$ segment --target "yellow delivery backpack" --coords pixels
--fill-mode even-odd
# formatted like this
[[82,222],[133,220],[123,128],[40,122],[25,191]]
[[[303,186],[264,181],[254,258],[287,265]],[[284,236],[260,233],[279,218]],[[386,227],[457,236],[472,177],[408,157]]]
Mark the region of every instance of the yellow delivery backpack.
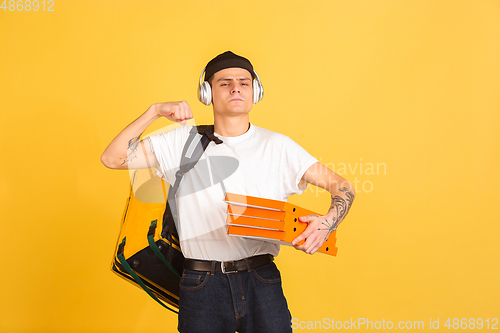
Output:
[[223,142],[213,135],[213,125],[194,126],[183,149],[180,167],[176,174],[176,179],[174,185],[169,187],[168,192],[164,180],[153,174],[153,169],[145,169],[135,170],[132,176],[129,196],[127,200],[122,218],[120,231],[111,266],[111,270],[121,277],[146,291],[152,298],[168,310],[177,313],[180,289],[179,284],[183,269],[184,257],[181,250],[178,235],[176,230],[177,214],[175,195],[184,174],[194,167],[208,145],[213,140],[217,145]]

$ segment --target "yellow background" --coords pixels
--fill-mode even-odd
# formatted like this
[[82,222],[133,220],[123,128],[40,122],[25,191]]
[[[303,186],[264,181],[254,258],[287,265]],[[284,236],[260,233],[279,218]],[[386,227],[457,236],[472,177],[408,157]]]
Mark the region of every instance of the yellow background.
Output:
[[[191,105],[197,125],[212,122],[212,110],[195,100],[198,77],[208,60],[227,49],[250,58],[265,87],[265,97],[251,112],[252,123],[288,135],[316,157],[358,185],[358,193],[350,213],[338,231],[338,256],[308,255],[284,246],[277,260],[292,315],[299,321],[367,319],[374,321],[425,321],[440,319],[441,331],[447,318],[500,318],[499,218],[500,32],[500,1],[491,0],[274,1],[55,1],[54,12],[0,11],[0,76],[1,138],[0,191],[1,219],[0,332],[175,332],[177,317],[152,301],[144,292],[112,274],[109,267],[129,186],[128,172],[105,169],[99,157],[114,136],[155,102],[186,99]],[[325,213],[330,203],[329,194],[312,188],[289,201]],[[165,118],[149,127],[146,133],[171,125]]]

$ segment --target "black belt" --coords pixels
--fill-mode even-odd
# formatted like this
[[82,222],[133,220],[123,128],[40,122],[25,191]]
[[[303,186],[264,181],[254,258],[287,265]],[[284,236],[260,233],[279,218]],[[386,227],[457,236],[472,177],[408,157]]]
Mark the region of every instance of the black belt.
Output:
[[186,258],[184,262],[184,269],[199,271],[212,271],[212,263],[216,262],[215,263],[215,272],[229,273],[241,271],[248,271],[273,262],[274,258],[271,254],[266,254],[262,255],[259,255],[239,260],[233,261],[217,261],[201,260]]

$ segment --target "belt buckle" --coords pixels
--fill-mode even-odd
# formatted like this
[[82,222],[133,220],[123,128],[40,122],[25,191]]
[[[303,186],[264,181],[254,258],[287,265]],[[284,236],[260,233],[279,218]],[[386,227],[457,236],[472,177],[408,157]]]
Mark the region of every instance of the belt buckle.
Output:
[[221,262],[221,270],[223,274],[231,273],[235,273],[239,271],[236,270],[230,271],[226,271],[225,267],[225,263],[226,263],[228,262],[223,262],[225,261]]

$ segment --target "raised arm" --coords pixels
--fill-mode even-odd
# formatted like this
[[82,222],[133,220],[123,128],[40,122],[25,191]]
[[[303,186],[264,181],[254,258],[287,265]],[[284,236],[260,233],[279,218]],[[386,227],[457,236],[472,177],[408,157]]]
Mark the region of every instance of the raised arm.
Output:
[[159,166],[150,139],[140,140],[140,137],[149,125],[162,116],[174,122],[179,122],[183,125],[186,120],[193,118],[189,104],[185,101],[175,102],[159,103],[152,105],[139,117],[130,124],[115,137],[104,151],[101,157],[101,162],[107,167],[111,169],[139,169]]
[[[301,250],[309,254],[313,254],[327,240],[330,233],[334,231],[347,215],[355,197],[355,191],[352,185],[348,181],[317,161],[305,172],[301,180],[302,182],[306,182],[325,189],[330,192],[332,201],[328,212],[323,216],[312,215],[306,216],[302,216],[298,219],[309,224],[303,232],[292,241],[292,244],[296,249]],[[304,239],[307,239],[301,246],[295,245]]]

